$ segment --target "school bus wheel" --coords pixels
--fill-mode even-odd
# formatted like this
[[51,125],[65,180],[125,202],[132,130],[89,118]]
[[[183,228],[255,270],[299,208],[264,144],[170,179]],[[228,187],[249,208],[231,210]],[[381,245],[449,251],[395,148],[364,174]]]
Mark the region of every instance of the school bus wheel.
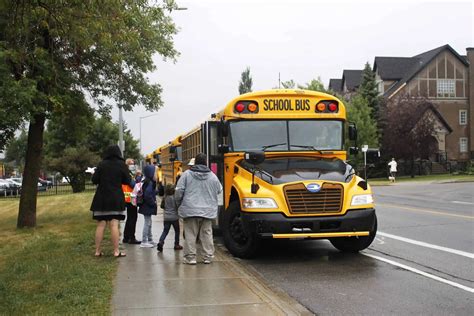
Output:
[[260,238],[254,233],[247,232],[244,228],[244,226],[241,215],[240,203],[239,200],[235,200],[229,204],[229,206],[223,215],[223,234],[225,246],[234,256],[242,258],[250,258],[255,256],[259,248],[260,242]]
[[369,236],[357,237],[345,237],[331,238],[330,241],[333,246],[342,252],[356,253],[370,246],[374,239],[376,235],[377,229],[377,218],[374,214],[374,223],[373,228],[370,232]]

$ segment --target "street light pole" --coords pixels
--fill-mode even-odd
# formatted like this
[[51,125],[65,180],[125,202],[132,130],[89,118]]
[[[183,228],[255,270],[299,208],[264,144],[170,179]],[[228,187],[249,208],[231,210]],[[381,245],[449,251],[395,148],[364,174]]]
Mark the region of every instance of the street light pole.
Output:
[[119,105],[119,147],[123,157],[124,154],[125,146],[123,138],[123,121],[122,110],[122,106]]

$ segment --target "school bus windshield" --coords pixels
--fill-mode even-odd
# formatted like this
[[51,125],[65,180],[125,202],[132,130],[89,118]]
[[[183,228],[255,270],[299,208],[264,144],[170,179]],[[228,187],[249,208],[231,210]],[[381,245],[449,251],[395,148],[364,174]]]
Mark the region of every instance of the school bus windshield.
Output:
[[343,146],[343,122],[338,120],[243,120],[230,122],[230,131],[231,143],[230,150],[235,152],[260,150],[271,151],[303,151],[326,150],[342,150]]

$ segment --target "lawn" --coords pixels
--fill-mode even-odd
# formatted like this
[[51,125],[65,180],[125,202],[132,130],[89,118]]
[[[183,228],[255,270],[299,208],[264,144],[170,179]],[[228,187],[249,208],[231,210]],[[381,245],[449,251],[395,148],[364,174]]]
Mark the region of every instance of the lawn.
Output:
[[[396,177],[396,183],[401,183],[422,181],[441,182],[474,182],[474,175],[461,175],[445,174],[436,175],[416,176],[412,179],[410,176]],[[387,178],[377,178],[375,179],[369,179],[369,183],[372,185],[392,185]]]
[[[110,301],[112,296],[113,282],[118,263],[112,255],[110,241],[104,244],[105,257],[94,258],[94,239],[95,223],[91,218],[90,205],[93,193],[82,193],[59,196],[42,197],[38,198],[37,227],[33,229],[16,229],[18,206],[18,199],[0,200],[0,261],[0,315],[11,314],[110,314]],[[105,240],[110,240],[108,235]]]

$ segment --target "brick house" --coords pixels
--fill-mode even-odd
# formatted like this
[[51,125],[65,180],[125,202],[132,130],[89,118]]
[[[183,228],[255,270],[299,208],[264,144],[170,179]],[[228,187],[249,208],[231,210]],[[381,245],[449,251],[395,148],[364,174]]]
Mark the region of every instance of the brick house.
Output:
[[[448,44],[411,57],[375,57],[373,69],[380,94],[389,99],[396,97],[413,96],[421,96],[427,98],[433,107],[429,109],[435,121],[437,133],[434,137],[438,143],[439,152],[435,160],[443,160],[466,161],[474,158],[474,65],[474,52],[474,48],[467,48],[467,56],[461,56]],[[349,97],[351,93],[343,77],[340,83],[335,79],[331,79],[329,88],[335,92]],[[351,81],[352,86],[359,86],[361,77],[358,82]]]

